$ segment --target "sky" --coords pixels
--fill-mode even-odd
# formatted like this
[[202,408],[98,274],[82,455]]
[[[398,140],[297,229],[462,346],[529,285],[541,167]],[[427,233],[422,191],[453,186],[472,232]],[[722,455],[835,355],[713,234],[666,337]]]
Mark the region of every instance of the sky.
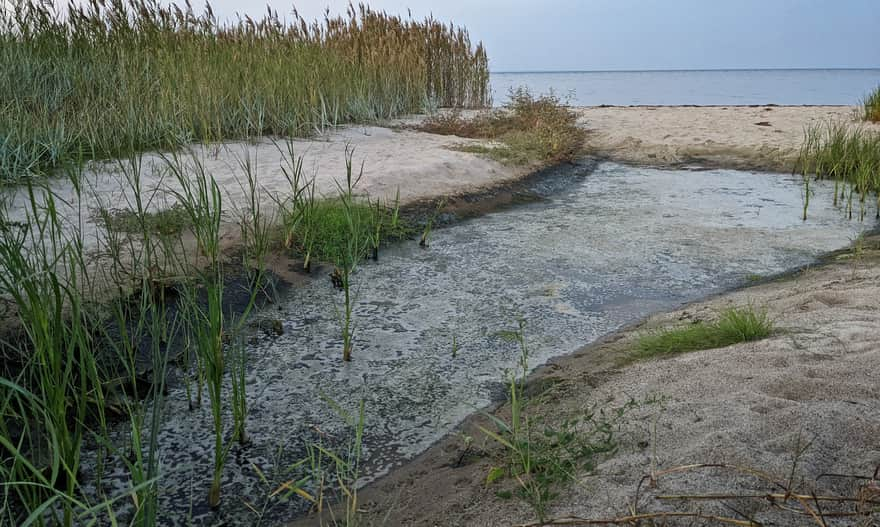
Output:
[[[467,27],[473,40],[482,40],[487,47],[491,71],[621,70],[776,68],[880,68],[880,0],[416,0],[369,0],[369,5],[378,10],[420,18],[429,15]],[[349,0],[269,0],[268,4],[282,15],[290,15],[293,4],[306,19],[322,18],[326,7],[335,13],[345,12]],[[267,0],[211,0],[212,7],[220,17],[231,17],[236,13],[259,15],[265,12]],[[203,2],[192,0],[196,7]]]

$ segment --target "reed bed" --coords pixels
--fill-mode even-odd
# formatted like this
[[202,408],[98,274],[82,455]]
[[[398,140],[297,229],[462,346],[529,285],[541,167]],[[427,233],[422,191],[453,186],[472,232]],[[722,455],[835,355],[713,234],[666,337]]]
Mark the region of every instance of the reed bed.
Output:
[[831,179],[835,181],[834,205],[842,208],[850,219],[857,216],[859,220],[864,219],[869,212],[870,203],[873,198],[875,209],[875,217],[880,218],[880,134],[866,129],[837,122],[831,122],[821,125],[812,125],[807,128],[795,170],[804,176],[804,207],[803,216],[806,220],[811,193],[810,184],[812,178]]
[[15,180],[83,159],[119,157],[134,151],[169,149],[191,142],[251,138],[264,135],[307,135],[340,123],[372,121],[436,107],[484,107],[490,103],[487,56],[481,43],[472,44],[467,30],[429,18],[418,21],[375,11],[363,5],[349,7],[348,14],[309,24],[295,12],[289,22],[270,9],[260,20],[245,17],[234,22],[219,21],[209,5],[199,14],[188,5],[162,5],[152,0],[92,0],[57,11],[49,1],[13,0],[0,13],[0,139],[0,180]]

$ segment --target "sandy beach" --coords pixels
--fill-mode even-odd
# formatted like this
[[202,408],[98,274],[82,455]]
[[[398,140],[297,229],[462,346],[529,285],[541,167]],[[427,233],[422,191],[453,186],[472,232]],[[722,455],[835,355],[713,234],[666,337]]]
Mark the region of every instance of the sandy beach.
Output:
[[880,73],[875,2],[854,2],[844,10],[831,2],[688,2],[520,2],[511,9],[488,9],[484,2],[309,0],[292,7],[254,2],[8,1],[0,11],[0,419],[0,525],[427,527],[536,527],[570,525],[793,527],[880,527],[880,307]]
[[[854,108],[845,106],[671,106],[599,107],[579,108],[580,122],[589,131],[588,150],[596,156],[622,162],[656,166],[704,166],[769,171],[790,172],[804,138],[804,131],[807,126],[829,122],[841,122],[856,125]],[[867,128],[880,131],[880,125],[857,123]]]

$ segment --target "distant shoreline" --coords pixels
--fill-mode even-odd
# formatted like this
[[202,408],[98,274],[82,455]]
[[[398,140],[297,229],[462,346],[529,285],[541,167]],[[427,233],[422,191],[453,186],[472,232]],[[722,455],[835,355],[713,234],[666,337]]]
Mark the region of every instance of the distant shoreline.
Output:
[[569,104],[581,106],[612,105],[761,105],[770,103],[780,105],[849,105],[856,104],[880,85],[880,67],[874,68],[825,68],[733,69],[566,71],[490,71],[490,83],[495,106],[504,104],[510,91],[523,87],[536,94],[554,93]]
[[493,75],[516,74],[573,74],[596,73],[667,73],[690,72],[763,72],[786,71],[880,71],[880,66],[874,67],[827,67],[805,68],[729,68],[707,69],[634,69],[608,70],[509,70],[489,71]]

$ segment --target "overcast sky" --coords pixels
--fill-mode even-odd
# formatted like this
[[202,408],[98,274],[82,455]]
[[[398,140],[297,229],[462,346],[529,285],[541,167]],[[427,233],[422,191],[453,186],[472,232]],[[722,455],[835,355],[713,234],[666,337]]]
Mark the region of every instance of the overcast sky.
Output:
[[[465,25],[475,40],[480,39],[486,44],[493,71],[554,70],[699,69],[742,68],[880,67],[880,0],[427,0],[371,0],[368,5],[390,13],[405,14],[409,8],[417,18],[432,14],[439,19]],[[259,14],[265,10],[266,0],[215,0],[211,3],[219,14],[228,16],[236,12]],[[337,13],[345,10],[348,0],[302,0],[294,4],[306,18],[322,17],[326,7]],[[271,0],[270,4],[282,14],[291,12],[291,2]]]

